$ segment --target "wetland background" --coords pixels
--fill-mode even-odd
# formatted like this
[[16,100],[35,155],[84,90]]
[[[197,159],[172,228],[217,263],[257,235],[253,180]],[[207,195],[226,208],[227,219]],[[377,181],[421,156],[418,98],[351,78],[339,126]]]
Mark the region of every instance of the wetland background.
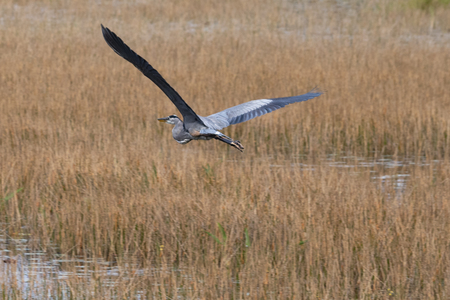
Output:
[[[450,100],[450,9],[445,1],[212,1],[5,1],[0,6],[0,290],[3,299],[40,298],[242,299],[387,299],[448,299],[450,292],[450,164],[449,160]],[[246,149],[243,154],[215,140],[178,145],[171,137],[171,127],[155,120],[178,111],[158,88],[108,47],[101,36],[100,22],[111,29],[158,70],[199,115],[207,115],[249,100],[302,94],[317,86],[326,91],[323,96],[223,130],[227,135],[242,142]]]

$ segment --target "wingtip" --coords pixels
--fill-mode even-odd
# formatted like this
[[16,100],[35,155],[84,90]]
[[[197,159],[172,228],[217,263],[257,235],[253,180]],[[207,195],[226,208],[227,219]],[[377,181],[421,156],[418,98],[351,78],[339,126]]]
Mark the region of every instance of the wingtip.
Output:
[[310,91],[308,92],[311,93],[316,93],[321,95],[325,93],[327,91],[323,89],[322,89],[317,86],[316,86]]
[[106,27],[102,25],[104,24],[101,24],[102,35],[103,34],[104,35],[110,32],[110,30]]

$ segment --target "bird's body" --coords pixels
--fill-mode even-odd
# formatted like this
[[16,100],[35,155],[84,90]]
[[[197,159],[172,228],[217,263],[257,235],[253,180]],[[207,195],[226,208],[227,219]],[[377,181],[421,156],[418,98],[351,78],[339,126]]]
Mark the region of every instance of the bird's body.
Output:
[[182,121],[175,115],[158,119],[159,121],[174,125],[172,132],[173,137],[179,144],[185,144],[193,140],[205,140],[216,139],[226,143],[241,151],[244,149],[240,142],[230,138],[218,131],[230,125],[241,123],[283,107],[289,104],[308,100],[319,96],[323,93],[315,90],[305,94],[297,96],[280,98],[253,100],[227,109],[207,117],[203,117],[196,114],[181,97],[165,80],[147,61],[137,54],[131,49],[115,34],[107,28],[102,26],[102,32],[105,40],[110,47],[119,55],[131,63],[160,88],[174,104],[184,117]]
[[201,140],[207,140],[212,139],[212,137],[202,136],[196,133],[200,131],[198,130],[193,129],[190,133],[185,127],[182,121],[177,117],[174,120],[175,125],[174,126],[172,132],[173,137],[178,143],[182,144],[186,144],[192,140],[198,139]]
[[195,138],[184,128],[183,123],[179,118],[172,130],[172,134],[174,139],[180,144],[186,144]]

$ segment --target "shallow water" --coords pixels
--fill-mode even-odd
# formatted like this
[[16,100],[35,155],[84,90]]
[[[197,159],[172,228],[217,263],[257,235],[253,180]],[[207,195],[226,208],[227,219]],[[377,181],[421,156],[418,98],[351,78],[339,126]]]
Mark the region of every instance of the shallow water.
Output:
[[[319,160],[318,164],[310,163],[302,163],[292,164],[293,167],[297,166],[306,171],[313,171],[319,166],[325,165],[332,168],[336,168],[357,175],[365,172],[369,172],[373,181],[381,183],[382,188],[392,187],[397,196],[404,192],[407,187],[408,180],[412,175],[412,169],[417,167],[422,168],[427,168],[435,166],[439,164],[439,160],[430,160],[425,157],[396,157],[388,155],[377,158],[368,159],[363,157],[331,155]],[[280,165],[272,165],[272,167],[283,167]]]
[[[114,284],[113,278],[120,275],[118,269],[111,264],[100,259],[94,261],[89,259],[77,258],[68,259],[61,255],[52,255],[52,257],[43,252],[37,251],[32,251],[27,247],[31,241],[31,237],[25,236],[19,239],[12,239],[3,233],[0,236],[0,285],[2,292],[8,295],[14,295],[17,291],[32,298],[41,298],[43,294],[52,297],[57,296],[65,298],[67,293],[70,289],[66,282],[69,276],[75,276],[81,279],[86,278],[90,280],[94,274],[101,276],[104,285],[110,285]],[[66,265],[70,265],[70,268],[66,269]]]

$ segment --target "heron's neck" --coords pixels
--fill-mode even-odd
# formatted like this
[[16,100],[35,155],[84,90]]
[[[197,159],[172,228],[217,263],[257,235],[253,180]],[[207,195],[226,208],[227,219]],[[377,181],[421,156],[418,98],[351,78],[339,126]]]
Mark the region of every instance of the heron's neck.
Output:
[[178,129],[179,131],[179,128],[183,128],[183,122],[179,119],[178,118],[173,120],[173,124],[170,125],[174,125],[174,130]]
[[177,126],[178,125],[179,127],[179,124],[182,124],[182,121],[178,118],[177,117],[174,121],[174,124],[173,125]]

